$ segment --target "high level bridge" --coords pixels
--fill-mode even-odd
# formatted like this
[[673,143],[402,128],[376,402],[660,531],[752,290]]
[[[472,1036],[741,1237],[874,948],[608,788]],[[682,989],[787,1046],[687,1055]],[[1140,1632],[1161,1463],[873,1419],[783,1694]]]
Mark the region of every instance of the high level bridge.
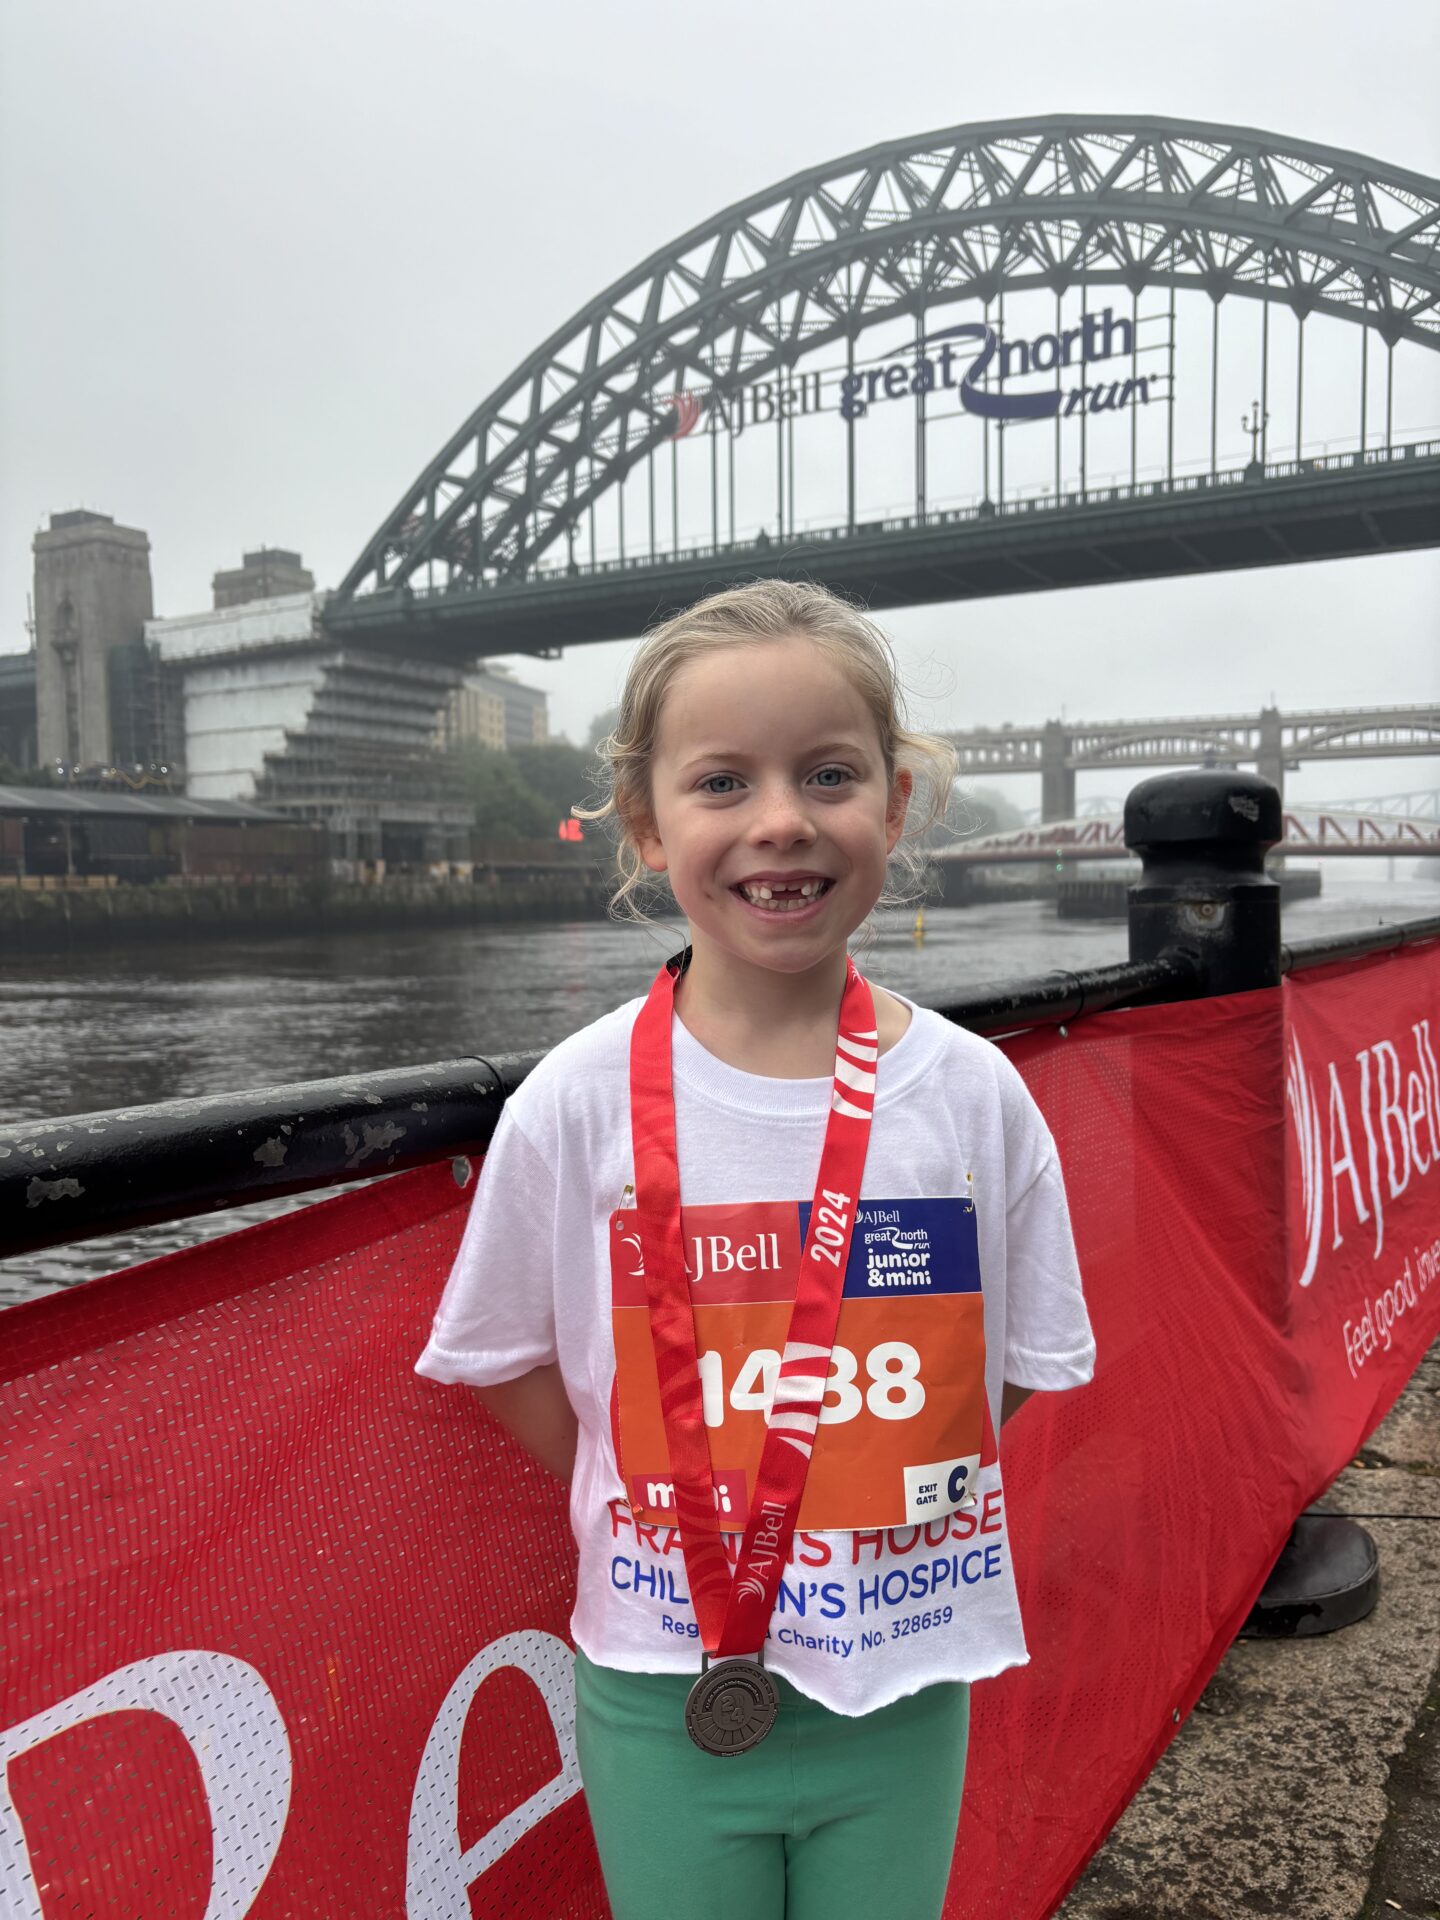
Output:
[[473,411],[386,515],[323,612],[336,636],[458,660],[635,635],[662,610],[735,578],[800,571],[883,607],[1414,548],[1440,535],[1440,181],[1357,155],[1248,129],[1167,119],[1060,116],[961,126],[871,148],[796,175],[698,225],[618,279],[543,343]]
[[1098,722],[1054,720],[1032,727],[979,728],[950,734],[966,779],[1025,773],[1042,777],[1041,817],[1044,822],[1064,822],[1076,814],[1075,772],[1084,769],[1161,767],[1182,764],[1253,764],[1283,792],[1285,771],[1306,761],[1392,758],[1440,754],[1440,704],[1283,712],[1269,707],[1252,714]]

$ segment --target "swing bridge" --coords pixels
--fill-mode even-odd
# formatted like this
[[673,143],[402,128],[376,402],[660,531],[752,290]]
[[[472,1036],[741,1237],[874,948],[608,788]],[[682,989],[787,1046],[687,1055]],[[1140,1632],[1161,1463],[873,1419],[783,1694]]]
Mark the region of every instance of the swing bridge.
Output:
[[545,341],[480,403],[387,513],[320,616],[335,639],[457,662],[636,635],[662,613],[735,578],[806,575],[882,608],[1399,550],[1440,539],[1440,361],[1440,182],[1355,154],[1253,130],[1168,119],[1058,116],[968,125],[870,148],[796,175],[695,227],[615,282]]
[[[1282,813],[1282,837],[1270,852],[1277,856],[1360,858],[1440,857],[1440,823],[1434,816],[1414,818],[1332,806],[1311,807],[1297,806]],[[931,855],[938,865],[1023,865],[1130,860],[1124,840],[1123,813],[1117,808],[1116,812],[1034,824],[957,841]]]

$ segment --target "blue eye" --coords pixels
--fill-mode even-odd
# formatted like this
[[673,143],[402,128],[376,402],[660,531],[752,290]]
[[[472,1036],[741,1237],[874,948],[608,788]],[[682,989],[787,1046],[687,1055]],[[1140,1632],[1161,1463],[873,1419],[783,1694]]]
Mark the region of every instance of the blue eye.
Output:
[[734,791],[738,783],[733,775],[722,773],[706,777],[699,783],[701,790],[722,797]]
[[813,777],[819,785],[833,790],[849,782],[853,776],[848,769],[840,766],[827,766],[818,770]]

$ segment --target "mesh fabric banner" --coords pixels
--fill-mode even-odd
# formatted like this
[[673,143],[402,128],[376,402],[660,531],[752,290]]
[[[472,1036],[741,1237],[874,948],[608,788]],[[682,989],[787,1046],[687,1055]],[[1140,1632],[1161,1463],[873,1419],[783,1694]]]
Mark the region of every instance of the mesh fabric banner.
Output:
[[[0,1680],[0,1911],[19,1920],[297,1920],[314,1916],[474,1920],[606,1913],[574,1761],[567,1626],[572,1560],[561,1492],[486,1419],[472,1396],[422,1383],[412,1373],[470,1195],[441,1165],[4,1314],[0,1414],[4,1429],[4,1670]],[[947,1913],[955,1920],[1039,1920],[1054,1909],[1186,1713],[1249,1607],[1295,1516],[1346,1463],[1440,1331],[1440,1208],[1440,947],[1303,975],[1280,992],[1100,1016],[1010,1047],[1059,1139],[1101,1359],[1091,1388],[1030,1403],[1006,1431],[1007,1511],[965,1521],[1004,1530],[1017,1564],[1033,1662],[977,1689],[971,1762]],[[935,1524],[895,1536],[915,1565],[956,1550]]]
[[1297,1514],[1321,1493],[1378,1423],[1440,1329],[1440,1084],[1430,1038],[1440,1030],[1440,946],[1296,976],[1282,990],[1103,1016],[1074,1025],[1067,1040],[1033,1034],[1010,1048],[1058,1139],[1100,1358],[1089,1388],[1028,1405],[1006,1433],[1009,1519],[1032,1664],[975,1691],[974,1749],[947,1912],[952,1920],[1037,1920],[1053,1911],[1189,1711],[1251,1606]]

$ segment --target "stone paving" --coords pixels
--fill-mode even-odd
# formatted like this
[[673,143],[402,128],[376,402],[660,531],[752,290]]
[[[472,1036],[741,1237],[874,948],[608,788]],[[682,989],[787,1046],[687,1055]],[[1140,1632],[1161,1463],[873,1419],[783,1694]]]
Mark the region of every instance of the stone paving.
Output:
[[1382,1591],[1371,1618],[1331,1636],[1285,1641],[1236,1641],[1185,1725],[1061,1909],[1060,1920],[1440,1920],[1440,1347],[1437,1343],[1367,1448],[1336,1480],[1321,1505],[1363,1518],[1380,1551]]

